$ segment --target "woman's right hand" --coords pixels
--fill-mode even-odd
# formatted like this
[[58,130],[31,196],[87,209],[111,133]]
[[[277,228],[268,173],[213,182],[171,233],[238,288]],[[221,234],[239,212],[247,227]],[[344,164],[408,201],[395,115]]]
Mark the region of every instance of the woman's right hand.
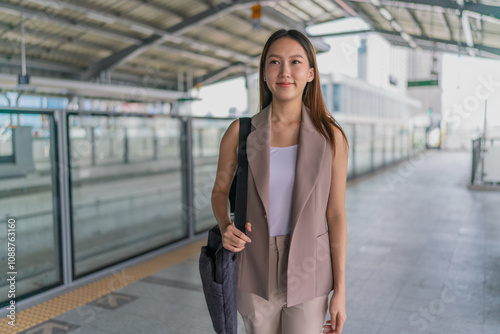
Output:
[[[251,242],[251,240],[246,234],[241,231],[232,223],[227,227],[223,233],[222,238],[223,247],[230,251],[235,252],[239,252],[244,249],[247,242]],[[245,225],[246,231],[251,231],[251,223],[247,222]]]

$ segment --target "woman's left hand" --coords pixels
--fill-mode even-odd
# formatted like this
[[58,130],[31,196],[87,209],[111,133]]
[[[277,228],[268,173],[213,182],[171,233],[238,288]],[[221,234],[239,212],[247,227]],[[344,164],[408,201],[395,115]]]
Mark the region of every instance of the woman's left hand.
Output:
[[345,292],[340,292],[334,291],[333,295],[330,301],[329,309],[331,320],[327,321],[326,325],[324,325],[322,333],[327,334],[339,334],[342,332],[343,326],[346,320],[345,301]]

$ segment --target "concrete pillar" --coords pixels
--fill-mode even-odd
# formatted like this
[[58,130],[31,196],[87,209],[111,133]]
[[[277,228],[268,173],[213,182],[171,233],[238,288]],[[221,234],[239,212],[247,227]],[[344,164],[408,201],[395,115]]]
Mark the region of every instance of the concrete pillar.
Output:
[[184,78],[183,80],[184,74],[183,72],[180,68],[178,71],[178,88],[177,86],[178,91],[183,92],[184,90]]

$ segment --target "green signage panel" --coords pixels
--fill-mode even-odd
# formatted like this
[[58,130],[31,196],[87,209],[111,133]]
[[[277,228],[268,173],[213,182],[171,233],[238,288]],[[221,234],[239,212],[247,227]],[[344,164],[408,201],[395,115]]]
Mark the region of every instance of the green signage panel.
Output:
[[407,87],[411,87],[430,86],[438,86],[438,80],[425,80],[421,81],[409,81],[408,80]]

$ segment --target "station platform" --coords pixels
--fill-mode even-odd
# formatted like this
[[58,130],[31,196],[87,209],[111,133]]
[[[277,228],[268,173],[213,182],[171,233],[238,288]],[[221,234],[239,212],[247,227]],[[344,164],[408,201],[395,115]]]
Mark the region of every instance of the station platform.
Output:
[[[500,192],[486,192],[467,190],[470,177],[470,152],[426,151],[405,161],[349,183],[346,195],[348,242],[346,275],[347,293],[347,320],[342,334],[368,334],[451,333],[500,334]],[[205,239],[92,283],[18,313],[15,328],[8,326],[6,317],[0,325],[0,333],[21,333],[32,334],[65,333],[92,334],[184,333],[209,334],[213,332],[203,296],[198,270],[199,250]],[[240,334],[245,332],[240,320]]]

